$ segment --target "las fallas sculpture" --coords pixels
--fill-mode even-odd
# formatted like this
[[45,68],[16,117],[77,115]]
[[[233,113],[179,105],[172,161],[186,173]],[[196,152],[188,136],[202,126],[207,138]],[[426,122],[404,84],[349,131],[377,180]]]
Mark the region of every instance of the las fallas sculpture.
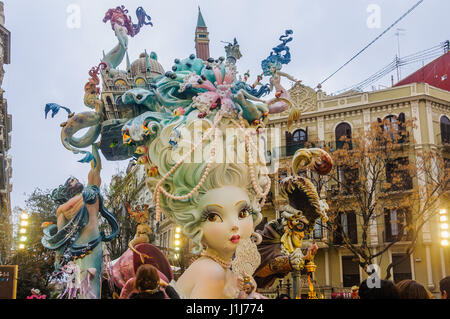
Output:
[[[114,284],[122,290],[121,297],[125,298],[131,293],[137,266],[147,262],[158,268],[162,286],[170,284],[182,298],[236,298],[244,296],[263,297],[255,293],[256,286],[264,287],[276,276],[283,276],[294,269],[301,269],[317,250],[313,246],[305,256],[300,249],[303,235],[310,233],[316,219],[326,217],[325,210],[319,203],[317,192],[306,178],[295,176],[283,182],[284,194],[290,200],[281,220],[270,222],[267,226],[275,240],[270,240],[267,232],[255,232],[255,228],[262,220],[261,210],[270,191],[271,184],[265,160],[266,149],[260,139],[270,114],[288,111],[290,123],[300,117],[300,109],[291,102],[288,91],[280,84],[280,76],[298,82],[293,77],[281,71],[281,66],[290,62],[290,51],[287,45],[292,39],[292,31],[288,30],[280,38],[281,42],[262,63],[263,73],[253,86],[237,78],[236,62],[241,56],[236,39],[226,46],[227,57],[203,60],[191,55],[185,59],[175,59],[172,71],[164,72],[158,62],[156,53],[143,53],[137,61],[130,65],[127,50],[128,36],[135,36],[143,25],[151,25],[150,18],[141,7],[137,11],[139,24],[134,25],[122,6],[108,11],[103,21],[110,22],[119,43],[108,53],[103,55],[101,63],[89,71],[90,79],[86,85],[84,103],[94,111],[73,114],[67,107],[68,119],[62,125],[61,139],[64,146],[76,154],[85,154],[81,162],[91,162],[94,179],[89,181],[89,194],[83,190],[84,203],[80,211],[105,212],[98,192],[100,164],[97,146],[108,160],[121,160],[133,157],[146,168],[146,184],[152,192],[157,221],[163,213],[181,227],[183,232],[194,244],[193,252],[200,255],[175,282],[167,257],[146,240],[149,232],[143,228],[120,258],[101,267],[99,245],[90,248],[93,252],[84,256],[77,255],[79,251],[76,240],[64,263],[74,262],[82,273],[93,267],[98,271],[96,277],[90,282],[96,298],[99,298],[98,276],[105,268]],[[331,157],[321,149],[303,150],[294,156],[294,167],[310,168],[326,175],[332,167]],[[43,242],[49,249],[60,249],[64,246],[51,242],[51,238],[65,229],[54,225],[45,229]],[[117,226],[111,217],[112,232],[110,236],[88,237],[96,242],[110,240],[117,234]],[[46,113],[52,111],[52,118],[62,106],[50,102],[46,107]],[[100,75],[103,80],[104,91],[110,92],[105,100],[100,98]],[[112,118],[108,109],[114,102],[118,111]],[[127,71],[116,68],[126,56]],[[274,99],[263,99],[274,87],[276,91]],[[75,218],[65,217],[70,225],[79,223],[75,212]],[[271,76],[269,84],[262,84],[263,75]],[[74,137],[78,131],[88,128],[82,137]],[[82,234],[87,225],[81,224],[76,230]],[[96,256],[93,264],[87,262],[91,255]],[[83,241],[82,245],[90,245],[90,241]],[[92,146],[92,153],[84,149]],[[225,132],[235,132],[231,137]]]

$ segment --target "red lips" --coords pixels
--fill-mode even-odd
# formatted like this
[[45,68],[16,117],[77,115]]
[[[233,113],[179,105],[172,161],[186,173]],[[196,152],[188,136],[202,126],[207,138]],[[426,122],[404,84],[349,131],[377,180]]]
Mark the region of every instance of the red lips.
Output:
[[233,235],[230,240],[231,242],[236,244],[239,243],[240,237],[239,235]]

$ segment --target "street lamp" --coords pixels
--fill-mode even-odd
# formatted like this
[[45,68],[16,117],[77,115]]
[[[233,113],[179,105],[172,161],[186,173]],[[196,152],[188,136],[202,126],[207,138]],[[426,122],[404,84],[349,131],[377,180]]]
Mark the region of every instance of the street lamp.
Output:
[[181,227],[177,226],[175,229],[175,233],[174,238],[175,238],[174,242],[175,250],[178,251],[179,251],[181,243]]
[[27,240],[27,235],[26,237],[27,229],[27,228],[29,224],[29,216],[27,212],[23,211],[22,212],[20,216],[20,219],[19,226],[20,224],[19,233],[21,235],[19,239],[20,242],[18,247],[20,248],[18,249],[25,249],[25,244]]
[[440,209],[439,214],[440,227],[441,233],[440,231],[441,239],[441,246],[448,246],[449,244],[449,240],[450,234],[448,230],[449,229],[448,220],[447,210],[445,209]]
[[175,253],[174,254],[174,258],[181,266],[182,261],[181,248],[182,243],[181,234],[181,227],[176,225],[174,235],[174,241],[173,239]]

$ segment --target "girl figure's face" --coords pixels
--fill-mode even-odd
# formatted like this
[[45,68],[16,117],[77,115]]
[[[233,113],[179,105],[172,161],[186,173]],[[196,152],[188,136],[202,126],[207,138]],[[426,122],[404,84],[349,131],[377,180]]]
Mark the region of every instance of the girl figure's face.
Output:
[[249,238],[253,232],[253,221],[251,213],[251,203],[247,193],[244,189],[234,186],[228,186],[208,191],[201,199],[199,207],[202,211],[203,225],[203,241],[207,248],[212,250],[223,258],[231,258],[237,247],[240,242]]

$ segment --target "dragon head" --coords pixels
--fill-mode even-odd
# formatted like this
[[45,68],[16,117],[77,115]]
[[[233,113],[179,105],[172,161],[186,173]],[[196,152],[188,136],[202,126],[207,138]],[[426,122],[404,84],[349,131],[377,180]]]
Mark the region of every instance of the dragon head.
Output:
[[[297,150],[293,157],[292,166],[295,175],[287,177],[281,181],[280,190],[280,195],[288,201],[289,206],[295,210],[290,218],[292,222],[299,221],[298,225],[303,224],[305,233],[310,233],[314,228],[315,222],[319,217],[326,222],[327,218],[326,212],[329,206],[324,201],[320,199],[319,195],[315,186],[308,178],[297,175],[301,170],[310,169],[315,171],[321,175],[325,175],[329,173],[333,165],[333,161],[328,153],[322,149],[314,148],[312,149],[301,149]],[[291,224],[291,228],[297,225]]]
[[313,183],[309,179],[298,176],[289,176],[281,181],[280,190],[280,195],[288,201],[289,206],[298,211],[298,212],[292,214],[287,220],[289,228],[293,229],[301,226],[302,229],[297,231],[304,231],[305,233],[309,233],[313,230],[316,219],[323,217],[325,217],[324,213],[321,208],[319,195]]

